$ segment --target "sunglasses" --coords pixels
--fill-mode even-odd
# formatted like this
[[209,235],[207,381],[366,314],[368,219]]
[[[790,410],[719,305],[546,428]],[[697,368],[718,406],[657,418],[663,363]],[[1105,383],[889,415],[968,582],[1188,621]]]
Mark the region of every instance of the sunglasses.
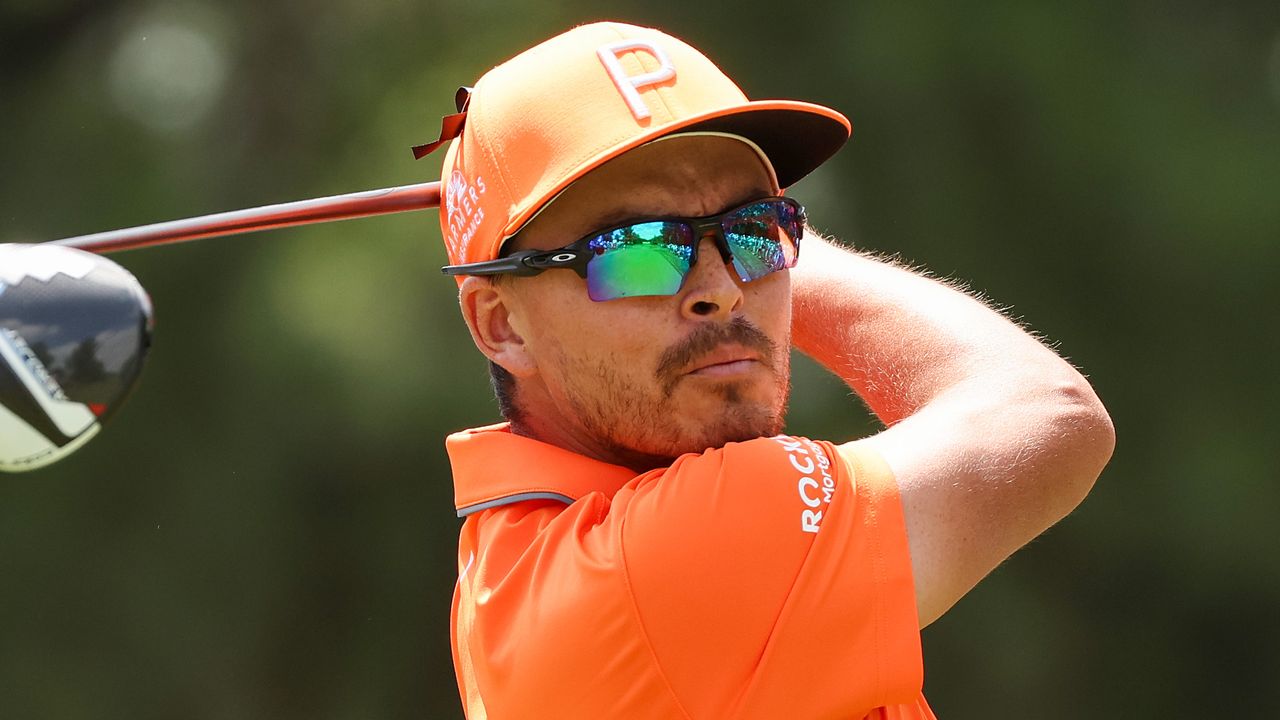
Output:
[[593,233],[565,247],[553,250],[522,250],[491,261],[443,267],[442,272],[449,275],[534,275],[550,269],[571,268],[587,281],[589,299],[596,301],[642,296],[667,296],[676,294],[697,262],[700,240],[709,231],[714,234],[716,245],[724,262],[731,262],[740,280],[750,282],[795,265],[805,220],[804,208],[794,199],[768,196],[718,214],[695,218],[659,218],[631,223]]

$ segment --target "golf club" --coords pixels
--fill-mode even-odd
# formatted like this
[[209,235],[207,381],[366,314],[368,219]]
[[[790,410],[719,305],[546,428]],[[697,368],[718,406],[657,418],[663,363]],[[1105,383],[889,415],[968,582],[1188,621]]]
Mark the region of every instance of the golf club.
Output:
[[68,248],[9,244],[0,247],[0,471],[13,472],[37,469],[66,456],[92,438],[134,387],[150,343],[152,316],[150,300],[136,279],[113,262],[91,253]]
[[279,228],[438,207],[440,200],[440,184],[433,182],[264,206],[81,236],[37,244],[0,244],[0,472],[20,472],[41,468],[67,456],[93,438],[135,387],[152,340],[153,318],[150,299],[136,278],[117,264],[96,254]]
[[285,203],[215,214],[57,240],[46,244],[71,247],[98,253],[103,253],[288,227],[438,207],[440,200],[440,183],[430,182]]

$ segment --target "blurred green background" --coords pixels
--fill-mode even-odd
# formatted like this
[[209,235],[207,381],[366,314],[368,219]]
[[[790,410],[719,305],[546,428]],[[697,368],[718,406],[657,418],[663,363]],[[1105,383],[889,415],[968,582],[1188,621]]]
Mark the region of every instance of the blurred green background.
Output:
[[[1280,491],[1277,476],[1280,226],[1280,6],[1273,2],[764,2],[509,2],[0,0],[0,242],[35,241],[243,207],[435,179],[440,157],[413,162],[408,146],[433,139],[456,89],[512,54],[571,25],[604,16],[663,27],[705,50],[754,98],[792,97],[830,104],[852,117],[855,137],[840,155],[794,189],[819,227],[859,245],[895,253],[973,285],[1051,340],[1090,375],[1118,425],[1118,453],[1083,507],[1006,564],[924,635],[927,695],[941,718],[1280,717]],[[485,369],[458,316],[433,211],[115,255],[150,290],[158,310],[158,340],[139,391],[103,435],[63,464],[35,474],[0,477],[0,718],[461,718],[447,641],[457,527],[442,436],[496,418]],[[838,441],[875,428],[834,379],[806,362],[798,368],[790,431]]]

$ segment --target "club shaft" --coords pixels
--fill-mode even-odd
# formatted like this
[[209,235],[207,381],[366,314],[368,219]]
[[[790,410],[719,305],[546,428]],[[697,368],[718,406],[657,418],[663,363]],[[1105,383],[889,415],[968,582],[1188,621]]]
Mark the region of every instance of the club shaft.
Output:
[[56,240],[50,243],[100,253],[106,253],[250,232],[438,207],[440,202],[440,184],[436,182],[425,183],[284,203],[153,224]]

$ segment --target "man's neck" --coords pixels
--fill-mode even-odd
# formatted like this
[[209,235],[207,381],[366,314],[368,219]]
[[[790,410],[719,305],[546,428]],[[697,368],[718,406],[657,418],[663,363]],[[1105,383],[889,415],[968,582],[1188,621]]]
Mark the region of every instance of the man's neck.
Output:
[[607,463],[628,468],[638,474],[670,466],[675,458],[642,453],[592,437],[584,431],[570,432],[556,423],[538,423],[537,418],[522,412],[509,420],[512,433],[557,446],[578,454]]

